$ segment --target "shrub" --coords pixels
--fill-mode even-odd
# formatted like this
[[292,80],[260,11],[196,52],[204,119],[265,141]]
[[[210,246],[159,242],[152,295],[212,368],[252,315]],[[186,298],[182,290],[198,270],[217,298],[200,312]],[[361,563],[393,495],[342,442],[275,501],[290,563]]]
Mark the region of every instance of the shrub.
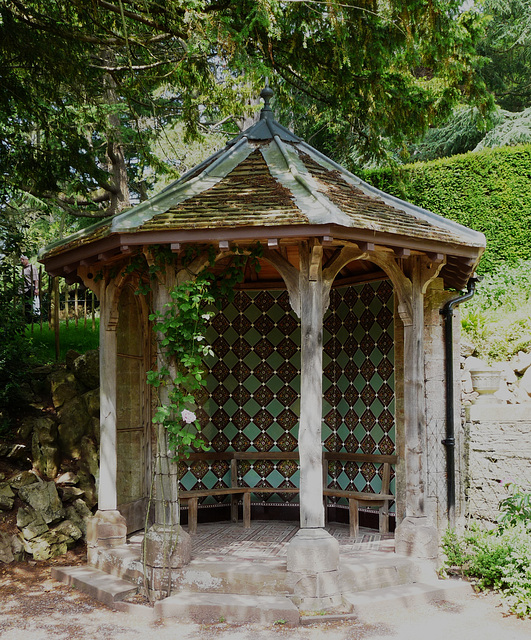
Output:
[[510,611],[521,617],[531,617],[531,494],[522,490],[512,483],[508,483],[509,494],[500,504],[499,526],[492,530],[472,528],[460,536],[449,530],[443,538],[443,550],[446,556],[446,569],[458,567],[463,574],[473,579],[478,590],[493,589],[499,592],[506,599]]
[[22,386],[27,378],[31,351],[30,346],[24,335],[24,326],[21,321],[23,317],[22,310],[15,308],[12,302],[3,300],[0,304],[0,433],[7,433],[10,428],[15,409],[20,405],[22,398]]
[[362,177],[378,188],[447,218],[484,233],[487,239],[487,248],[480,265],[480,272],[489,272],[502,263],[514,264],[520,258],[531,259],[531,191],[530,187],[531,169],[531,145],[521,145],[464,154],[445,159],[408,165],[399,168],[365,171]]

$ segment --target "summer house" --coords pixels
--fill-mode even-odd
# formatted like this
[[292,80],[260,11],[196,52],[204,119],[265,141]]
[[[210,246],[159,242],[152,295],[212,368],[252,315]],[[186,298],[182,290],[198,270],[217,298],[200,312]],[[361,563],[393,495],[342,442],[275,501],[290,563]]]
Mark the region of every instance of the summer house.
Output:
[[[331,578],[319,592],[316,604],[333,602],[338,543],[325,531],[325,517],[340,517],[350,503],[351,532],[357,527],[358,506],[378,506],[382,531],[387,527],[390,493],[394,502],[396,552],[417,557],[436,558],[441,532],[461,514],[460,435],[448,427],[459,420],[459,406],[453,406],[453,360],[458,358],[451,317],[445,328],[441,311],[469,282],[485,246],[484,235],[379,191],[339,166],[275,121],[269,103],[272,91],[266,87],[260,120],[153,198],[49,247],[40,258],[49,273],[83,281],[100,299],[101,440],[98,512],[89,529],[89,563],[97,564],[98,550],[123,543],[128,533],[144,528],[149,503],[155,506],[150,512],[145,557],[152,592],[160,592],[165,540],[171,539],[170,566],[179,567],[189,558],[189,536],[180,525],[181,505],[193,532],[196,520],[237,518],[238,501],[243,501],[245,524],[253,514],[299,518],[301,528],[288,547],[288,572],[325,574]],[[173,463],[168,455],[164,431],[152,426],[152,401],[144,373],[164,357],[148,322],[149,306],[163,310],[170,288],[199,274],[214,251],[216,268],[222,272],[238,254],[251,252],[260,243],[259,271],[247,266],[233,301],[225,301],[210,322],[209,339],[215,355],[207,360],[208,386],[196,409],[211,452]],[[139,276],[126,267],[141,254],[150,265],[160,245],[171,249],[173,257],[153,281],[151,299],[135,294]],[[317,597],[301,588],[301,601]],[[195,259],[183,260],[192,246]]]

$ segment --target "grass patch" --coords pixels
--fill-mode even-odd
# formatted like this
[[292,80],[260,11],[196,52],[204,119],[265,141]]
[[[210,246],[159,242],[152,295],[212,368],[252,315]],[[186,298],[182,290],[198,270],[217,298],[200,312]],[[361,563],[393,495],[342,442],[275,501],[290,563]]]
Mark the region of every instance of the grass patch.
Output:
[[[60,349],[60,361],[64,361],[67,351],[72,349],[82,353],[99,347],[99,319],[96,317],[96,326],[93,332],[90,321],[85,328],[81,321],[77,328],[74,323],[70,321],[68,328],[63,320],[60,323],[59,337]],[[40,326],[34,324],[33,334],[29,325],[26,329],[26,337],[31,347],[36,361],[43,364],[55,362],[55,333],[45,323],[41,332]]]

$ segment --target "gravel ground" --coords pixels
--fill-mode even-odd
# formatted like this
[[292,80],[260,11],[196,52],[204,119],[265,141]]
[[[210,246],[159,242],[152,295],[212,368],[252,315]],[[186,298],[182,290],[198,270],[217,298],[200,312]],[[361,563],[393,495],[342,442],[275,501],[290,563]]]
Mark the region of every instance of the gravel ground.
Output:
[[19,563],[0,565],[0,639],[5,640],[72,640],[81,639],[108,640],[148,639],[167,640],[276,640],[287,638],[291,640],[387,640],[395,638],[407,640],[531,640],[531,620],[519,620],[513,616],[505,616],[498,597],[491,594],[466,596],[458,603],[445,602],[412,606],[392,613],[384,611],[371,615],[369,619],[344,622],[322,623],[291,629],[280,626],[263,627],[255,625],[232,626],[227,624],[203,625],[181,623],[174,620],[156,625],[144,617],[113,611],[72,588],[50,579],[52,564],[70,565],[86,561],[82,548],[55,562]]

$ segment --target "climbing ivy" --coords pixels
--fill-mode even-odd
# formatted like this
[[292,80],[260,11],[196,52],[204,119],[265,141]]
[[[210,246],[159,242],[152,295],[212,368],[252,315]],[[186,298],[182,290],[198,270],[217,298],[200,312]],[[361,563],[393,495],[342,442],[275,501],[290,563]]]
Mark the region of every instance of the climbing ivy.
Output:
[[[155,330],[161,337],[158,343],[164,354],[167,365],[147,372],[147,383],[157,390],[164,386],[167,390],[167,402],[160,402],[153,417],[153,422],[164,426],[168,433],[168,447],[176,456],[186,452],[190,447],[207,449],[200,433],[200,423],[194,410],[196,397],[206,382],[206,374],[203,363],[203,358],[213,353],[205,338],[208,322],[214,313],[205,309],[215,303],[220,306],[224,299],[233,300],[236,285],[244,281],[244,272],[247,266],[256,271],[260,270],[259,258],[262,254],[262,246],[258,243],[250,249],[243,249],[236,246],[227,254],[232,258],[221,274],[215,273],[216,252],[212,246],[207,247],[208,264],[196,277],[190,270],[190,280],[175,286],[169,292],[170,300],[162,311],[152,311],[149,316]],[[151,290],[151,283],[164,266],[175,262],[175,256],[167,246],[154,246],[151,251],[152,259],[149,265],[142,253],[134,254],[122,274],[138,273],[139,281],[136,294],[148,296]],[[180,268],[187,270],[206,248],[193,246],[187,248],[180,259]]]
[[168,387],[168,402],[157,407],[152,422],[161,424],[167,429],[169,449],[176,453],[186,451],[190,446],[206,449],[203,441],[200,437],[200,425],[196,413],[191,410],[195,402],[195,394],[206,384],[203,357],[213,354],[210,346],[206,343],[205,334],[208,322],[213,314],[204,310],[205,305],[214,302],[214,298],[209,291],[208,280],[186,282],[173,288],[170,292],[171,302],[165,305],[165,310],[152,313],[149,317],[150,321],[154,322],[153,329],[161,334],[162,338],[159,342],[159,347],[164,350],[168,362],[172,360],[175,364],[175,372],[166,366],[147,372],[147,382],[157,389],[163,386]]

